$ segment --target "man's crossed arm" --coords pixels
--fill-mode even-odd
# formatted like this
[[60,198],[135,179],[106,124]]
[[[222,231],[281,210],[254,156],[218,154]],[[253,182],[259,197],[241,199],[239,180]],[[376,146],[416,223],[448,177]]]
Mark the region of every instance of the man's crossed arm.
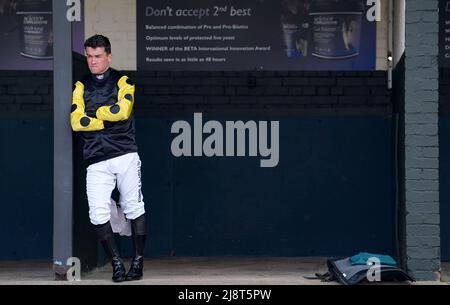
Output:
[[110,106],[103,106],[98,108],[94,117],[86,115],[84,97],[84,85],[80,82],[76,82],[73,96],[71,114],[71,124],[73,131],[98,131],[104,129],[104,121],[115,122],[127,120],[130,116],[133,108],[134,102],[135,86],[127,76],[122,76],[118,82],[119,91],[118,92],[118,102]]

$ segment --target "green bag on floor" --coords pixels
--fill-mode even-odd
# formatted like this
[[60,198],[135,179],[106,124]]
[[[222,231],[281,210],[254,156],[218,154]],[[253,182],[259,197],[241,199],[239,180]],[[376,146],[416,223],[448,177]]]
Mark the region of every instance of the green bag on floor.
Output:
[[327,282],[336,281],[345,285],[354,285],[366,282],[401,282],[408,281],[413,282],[416,280],[405,272],[396,266],[384,265],[380,265],[378,270],[379,274],[379,279],[370,279],[367,275],[374,275],[371,271],[372,266],[368,265],[352,265],[349,258],[345,258],[343,259],[330,259],[327,261],[328,271],[324,274],[315,273],[315,277],[304,277],[308,279],[319,279],[323,282]]
[[375,254],[364,252],[362,252],[350,257],[350,261],[351,265],[367,265],[369,260],[378,259],[381,265],[397,266],[397,263],[391,256],[387,255]]

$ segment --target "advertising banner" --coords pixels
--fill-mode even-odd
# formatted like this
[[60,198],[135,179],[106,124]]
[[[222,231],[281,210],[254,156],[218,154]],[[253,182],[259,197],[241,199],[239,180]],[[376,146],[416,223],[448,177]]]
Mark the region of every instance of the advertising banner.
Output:
[[376,23],[370,15],[374,5],[362,0],[190,0],[184,1],[168,0],[137,0],[137,58],[138,70],[374,70],[376,62]]
[[[0,0],[0,70],[53,70],[53,49],[52,0]],[[73,8],[81,18],[72,22],[73,42],[74,51],[84,55],[83,45],[84,41],[83,1],[74,1],[80,5]],[[70,13],[68,5],[68,18],[71,17]]]
[[439,62],[440,67],[450,67],[450,1],[439,0],[439,5]]

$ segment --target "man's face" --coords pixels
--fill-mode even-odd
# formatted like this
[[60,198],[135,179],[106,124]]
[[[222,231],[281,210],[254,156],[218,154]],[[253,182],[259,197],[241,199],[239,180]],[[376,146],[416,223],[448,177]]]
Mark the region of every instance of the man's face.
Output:
[[112,60],[112,55],[105,52],[105,48],[104,47],[100,47],[96,48],[87,47],[86,49],[87,61],[89,68],[92,74],[101,74],[105,72],[109,67]]

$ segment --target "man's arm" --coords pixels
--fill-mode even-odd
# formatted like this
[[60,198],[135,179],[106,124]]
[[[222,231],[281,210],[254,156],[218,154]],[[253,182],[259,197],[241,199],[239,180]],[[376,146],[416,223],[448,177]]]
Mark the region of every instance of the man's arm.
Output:
[[73,96],[71,112],[71,122],[72,130],[77,132],[80,131],[96,131],[103,130],[104,126],[103,121],[95,118],[89,117],[85,114],[84,89],[84,85],[80,82],[75,83],[75,88],[73,92]]
[[122,76],[118,82],[119,91],[118,94],[118,102],[111,106],[103,106],[98,108],[96,114],[97,118],[104,121],[115,122],[121,121],[128,120],[131,114],[133,107],[134,102],[135,86],[133,82],[126,76]]

